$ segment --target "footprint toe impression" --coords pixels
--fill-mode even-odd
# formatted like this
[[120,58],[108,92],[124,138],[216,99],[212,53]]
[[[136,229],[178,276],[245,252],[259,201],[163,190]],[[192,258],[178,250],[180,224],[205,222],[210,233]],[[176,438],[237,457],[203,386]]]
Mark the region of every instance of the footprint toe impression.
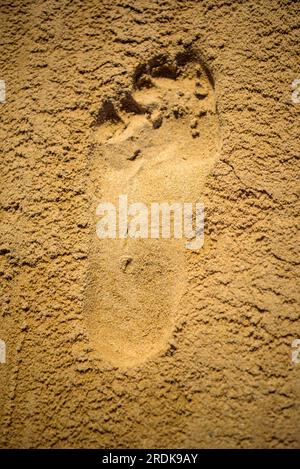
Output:
[[[200,202],[205,182],[218,158],[220,141],[213,80],[208,69],[194,52],[189,54],[180,53],[172,57],[160,55],[137,67],[134,75],[132,93],[126,93],[114,102],[104,101],[93,131],[94,151],[90,167],[91,195],[92,203],[96,206],[101,200],[118,205],[119,196],[126,193],[129,203],[140,202],[148,206],[153,202]],[[166,349],[179,316],[187,281],[187,258],[184,239],[100,239],[93,233],[86,294],[85,317],[87,332],[92,346],[97,357],[117,367],[137,366]]]

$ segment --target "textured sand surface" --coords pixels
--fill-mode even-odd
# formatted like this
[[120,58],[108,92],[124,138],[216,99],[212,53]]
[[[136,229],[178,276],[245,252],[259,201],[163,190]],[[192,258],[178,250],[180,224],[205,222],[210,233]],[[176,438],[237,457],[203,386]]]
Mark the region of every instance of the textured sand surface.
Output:
[[[300,447],[300,365],[291,361],[291,344],[299,335],[299,255],[297,234],[299,174],[299,105],[291,102],[291,84],[299,75],[299,3],[292,1],[178,1],[169,0],[71,1],[2,1],[0,7],[1,51],[1,79],[6,81],[7,102],[1,105],[1,311],[0,338],[7,343],[7,364],[0,364],[0,447],[161,447],[252,447]],[[203,201],[205,205],[205,245],[198,253],[182,248],[182,240],[99,240],[96,236],[95,208],[100,199],[115,201],[119,194],[128,194],[135,201]]]

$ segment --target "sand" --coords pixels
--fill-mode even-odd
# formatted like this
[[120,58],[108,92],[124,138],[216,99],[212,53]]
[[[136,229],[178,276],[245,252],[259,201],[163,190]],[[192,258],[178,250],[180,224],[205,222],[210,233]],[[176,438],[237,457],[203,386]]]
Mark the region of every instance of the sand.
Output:
[[[83,2],[29,1],[0,2],[1,78],[6,83],[6,103],[0,103],[2,159],[1,178],[1,310],[0,339],[6,341],[6,363],[0,363],[0,446],[4,448],[152,448],[295,448],[300,446],[299,412],[300,364],[292,361],[292,342],[300,337],[297,228],[298,206],[299,104],[292,101],[292,82],[299,77],[299,3],[287,1],[122,1],[116,2],[88,0]],[[96,207],[101,200],[115,203],[121,193],[134,202],[203,202],[205,206],[205,243],[200,250],[186,250],[183,239],[98,239]]]

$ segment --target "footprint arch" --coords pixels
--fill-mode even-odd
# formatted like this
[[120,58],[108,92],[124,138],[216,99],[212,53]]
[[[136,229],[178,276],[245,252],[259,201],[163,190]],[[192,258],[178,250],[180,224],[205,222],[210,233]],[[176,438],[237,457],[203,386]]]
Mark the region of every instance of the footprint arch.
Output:
[[[220,154],[220,138],[213,77],[211,73],[196,51],[167,55],[163,54],[155,56],[146,63],[138,65],[133,75],[132,90],[125,92],[114,100],[104,100],[96,119],[92,134],[93,142],[93,154],[91,158],[89,174],[91,205],[94,213],[99,202],[109,202],[118,206],[119,195],[127,195],[129,203],[142,202],[149,207],[151,203],[201,202],[205,182]],[[90,252],[85,305],[85,325],[91,345],[97,357],[114,366],[125,368],[139,365],[167,349],[182,306],[182,300],[187,284],[187,254],[184,239],[99,239],[96,234],[97,215],[95,215]]]

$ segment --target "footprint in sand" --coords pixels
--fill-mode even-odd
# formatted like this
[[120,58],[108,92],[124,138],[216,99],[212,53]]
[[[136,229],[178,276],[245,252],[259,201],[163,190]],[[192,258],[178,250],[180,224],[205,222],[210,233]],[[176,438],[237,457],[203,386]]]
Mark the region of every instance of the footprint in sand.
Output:
[[[201,202],[204,184],[218,157],[220,141],[213,80],[209,71],[194,51],[193,53],[179,53],[173,57],[161,55],[138,67],[134,75],[132,92],[124,94],[117,102],[105,101],[101,107],[93,133],[94,149],[90,170],[91,192],[94,209],[100,201],[113,202],[117,207],[119,194],[127,194],[129,203],[142,202],[148,205],[153,202]],[[124,367],[137,365],[167,348],[178,316],[180,300],[186,288],[186,256],[185,239],[99,239],[94,231],[90,257],[85,314],[87,332],[96,356],[115,366]]]

